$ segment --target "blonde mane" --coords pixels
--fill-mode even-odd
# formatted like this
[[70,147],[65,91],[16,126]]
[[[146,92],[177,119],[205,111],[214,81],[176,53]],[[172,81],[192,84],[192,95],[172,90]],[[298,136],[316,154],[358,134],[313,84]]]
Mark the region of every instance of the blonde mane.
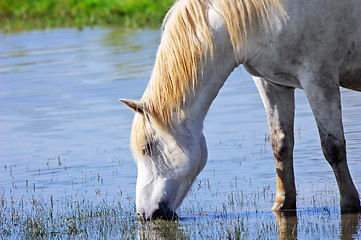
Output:
[[[270,25],[269,10],[276,9],[283,14],[281,0],[178,0],[173,6],[165,18],[163,25],[163,32],[161,42],[158,51],[151,79],[141,100],[146,104],[147,110],[150,114],[156,117],[167,126],[171,125],[171,121],[173,114],[179,110],[188,94],[196,85],[197,78],[202,65],[207,57],[213,58],[213,48],[212,35],[207,20],[207,10],[211,8],[215,9],[222,17],[227,28],[234,51],[239,53],[247,38],[247,34],[259,24]],[[133,122],[132,143],[139,146],[140,142],[139,140],[144,139],[144,134],[141,138],[139,130],[144,129],[144,119],[137,116]]]

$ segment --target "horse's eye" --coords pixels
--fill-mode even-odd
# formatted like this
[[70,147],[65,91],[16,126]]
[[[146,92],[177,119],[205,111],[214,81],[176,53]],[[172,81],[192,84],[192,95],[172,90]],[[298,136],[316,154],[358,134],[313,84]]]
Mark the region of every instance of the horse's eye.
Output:
[[151,154],[151,150],[152,146],[151,143],[148,142],[142,149],[142,155],[150,155]]

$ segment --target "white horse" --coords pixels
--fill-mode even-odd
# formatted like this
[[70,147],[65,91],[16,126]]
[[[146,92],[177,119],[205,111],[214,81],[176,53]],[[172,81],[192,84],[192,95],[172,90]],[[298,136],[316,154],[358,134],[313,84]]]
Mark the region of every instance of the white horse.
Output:
[[152,76],[144,95],[140,101],[120,99],[136,112],[131,133],[131,146],[138,168],[138,174],[136,190],[136,206],[138,214],[145,220],[159,218],[168,219],[176,216],[175,212],[190,188],[196,177],[206,164],[207,158],[206,142],[202,131],[204,119],[211,104],[230,73],[240,64],[252,75],[263,101],[268,117],[271,140],[276,165],[277,191],[273,211],[296,209],[296,193],[293,164],[294,130],[294,88],[302,88],[307,97],[317,123],[324,155],[334,171],[340,192],[340,204],[342,212],[360,212],[360,199],[349,172],[346,160],[346,151],[341,112],[340,93],[340,86],[361,92],[361,0],[293,0],[178,0],[166,16],[163,26],[163,32]]

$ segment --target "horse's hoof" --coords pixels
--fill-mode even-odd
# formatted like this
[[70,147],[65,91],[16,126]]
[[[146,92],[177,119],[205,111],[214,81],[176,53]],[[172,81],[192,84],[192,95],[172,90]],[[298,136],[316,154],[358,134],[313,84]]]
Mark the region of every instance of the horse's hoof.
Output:
[[272,211],[276,212],[281,211],[285,211],[292,210],[290,211],[296,210],[296,201],[281,201],[283,202],[279,201],[276,201],[273,206],[272,209]]

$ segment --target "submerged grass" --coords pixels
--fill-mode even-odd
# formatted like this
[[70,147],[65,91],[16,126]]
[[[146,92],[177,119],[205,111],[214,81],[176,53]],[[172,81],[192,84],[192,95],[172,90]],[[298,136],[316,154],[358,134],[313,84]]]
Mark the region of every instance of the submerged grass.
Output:
[[81,28],[86,26],[118,24],[129,27],[159,26],[165,14],[173,2],[173,0],[109,0],[105,1],[101,0],[65,0],[61,1],[53,0],[34,0],[30,1],[26,0],[0,0],[0,29],[7,31],[20,30],[31,28],[38,28],[61,27],[69,26]]
[[23,200],[16,202],[8,202],[3,195],[0,208],[0,239],[56,239],[74,237],[84,239],[92,238],[103,239],[111,238],[112,236],[116,236],[122,239],[135,239],[138,221],[134,216],[134,208],[130,205],[124,206],[117,202],[110,203],[105,201],[95,204],[91,201],[84,198],[80,199],[66,198],[55,203],[52,196],[47,201],[41,198],[32,200],[27,202]]
[[[316,201],[313,206],[305,209],[300,208],[297,212],[287,212],[280,214],[275,214],[264,208],[264,203],[273,200],[274,194],[268,186],[249,194],[236,186],[224,199],[224,194],[213,194],[211,202],[217,201],[217,197],[224,201],[215,208],[209,207],[207,201],[196,201],[205,193],[203,188],[193,188],[188,198],[179,211],[180,220],[175,222],[159,220],[145,223],[139,220],[135,213],[135,207],[132,199],[128,199],[120,195],[114,201],[109,201],[105,198],[97,203],[84,197],[79,198],[70,196],[57,200],[52,196],[46,199],[39,197],[26,201],[22,199],[18,201],[10,200],[3,195],[1,199],[0,212],[0,239],[101,239],[237,239],[337,239],[357,239],[361,236],[360,227],[360,214],[339,215],[339,207],[323,207],[321,202]],[[327,192],[327,198],[333,198],[338,194]],[[206,192],[215,192],[210,189],[205,189]]]

